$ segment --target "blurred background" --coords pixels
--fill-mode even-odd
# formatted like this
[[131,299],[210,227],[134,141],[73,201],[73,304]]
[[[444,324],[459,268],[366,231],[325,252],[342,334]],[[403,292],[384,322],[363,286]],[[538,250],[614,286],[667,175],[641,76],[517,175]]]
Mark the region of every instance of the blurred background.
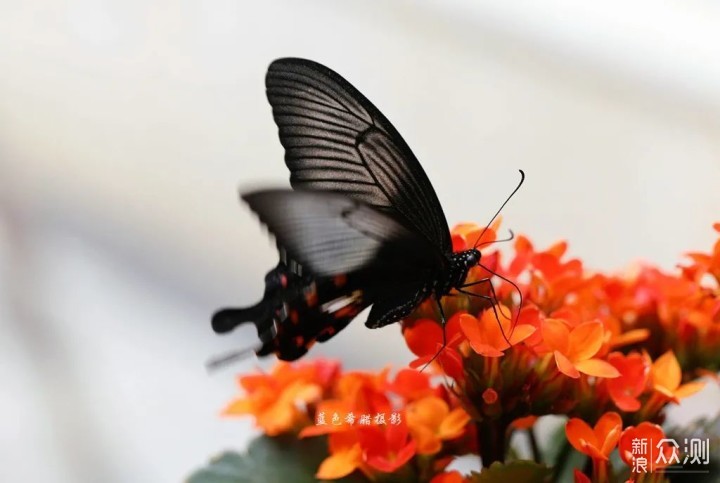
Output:
[[[223,448],[242,449],[252,433],[249,421],[220,421],[218,412],[236,392],[234,375],[268,363],[250,360],[212,375],[203,368],[207,358],[255,339],[251,328],[223,338],[211,333],[208,316],[220,306],[250,304],[262,295],[264,273],[277,262],[273,246],[252,215],[238,201],[238,188],[287,185],[288,175],[262,83],[267,65],[278,56],[303,56],[324,63],[350,80],[391,119],[420,159],[434,185],[451,224],[463,221],[485,223],[517,182],[520,167],[528,174],[524,187],[504,211],[505,226],[530,236],[542,247],[562,237],[590,267],[618,271],[641,258],[671,269],[686,250],[708,250],[715,236],[710,224],[720,219],[720,4],[709,0],[579,2],[563,0],[505,2],[498,0],[359,1],[157,1],[81,0],[21,2],[0,1],[0,461],[0,482],[177,482]],[[396,326],[369,332],[359,320],[326,345],[313,347],[312,356],[340,357],[351,368],[399,367],[410,360]],[[672,411],[671,418],[680,422],[717,410],[720,394],[714,386]]]

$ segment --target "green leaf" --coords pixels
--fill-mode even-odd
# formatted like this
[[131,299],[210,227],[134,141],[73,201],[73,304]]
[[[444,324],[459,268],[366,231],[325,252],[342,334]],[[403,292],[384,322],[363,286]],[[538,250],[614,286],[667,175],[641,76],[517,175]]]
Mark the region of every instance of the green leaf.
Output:
[[534,483],[542,483],[549,482],[552,474],[552,470],[546,466],[532,461],[524,460],[518,460],[505,464],[495,462],[488,467],[483,469],[480,473],[473,472],[471,481],[474,483],[507,483],[511,482]]
[[[299,440],[293,436],[276,437],[274,438],[262,436],[252,441],[245,454],[226,452],[213,459],[206,467],[199,470],[190,476],[186,483],[259,483],[276,482],[313,483],[317,481],[314,475],[323,459],[328,455],[326,437],[310,438]],[[344,483],[358,483],[368,481],[358,473],[337,481]]]

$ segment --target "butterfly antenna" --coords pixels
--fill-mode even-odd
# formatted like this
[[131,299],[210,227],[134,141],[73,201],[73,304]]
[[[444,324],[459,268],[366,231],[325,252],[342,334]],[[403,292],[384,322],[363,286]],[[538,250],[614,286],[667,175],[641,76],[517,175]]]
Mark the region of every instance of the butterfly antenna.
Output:
[[508,229],[509,233],[509,235],[507,238],[499,240],[495,240],[491,242],[490,241],[479,244],[476,248],[483,247],[481,246],[500,243],[507,242],[514,240],[515,236],[514,232],[510,229]]
[[491,219],[478,237],[473,247],[473,248],[477,248],[478,245],[484,234],[506,205],[519,189],[522,185],[525,179],[525,175],[523,170],[519,170],[521,178],[517,186],[503,203]]

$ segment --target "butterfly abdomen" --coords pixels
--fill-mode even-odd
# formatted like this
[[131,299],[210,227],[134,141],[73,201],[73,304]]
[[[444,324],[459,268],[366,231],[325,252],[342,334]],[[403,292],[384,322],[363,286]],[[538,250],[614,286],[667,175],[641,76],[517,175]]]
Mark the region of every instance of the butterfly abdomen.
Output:
[[265,288],[263,299],[255,305],[245,308],[229,308],[218,311],[212,316],[212,328],[217,333],[226,333],[245,323],[250,322],[256,326],[258,335],[263,343],[270,341],[275,337],[275,321],[286,300],[295,298],[302,290],[305,282],[302,277],[292,272],[282,261],[272,270],[265,275]]

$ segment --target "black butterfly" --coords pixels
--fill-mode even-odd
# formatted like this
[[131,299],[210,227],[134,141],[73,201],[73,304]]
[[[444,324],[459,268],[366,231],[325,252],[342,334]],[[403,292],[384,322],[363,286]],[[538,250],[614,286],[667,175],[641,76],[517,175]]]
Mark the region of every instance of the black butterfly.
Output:
[[446,218],[430,181],[405,141],[380,111],[356,89],[331,69],[309,60],[288,58],[273,61],[266,76],[267,95],[285,152],[292,190],[269,190],[246,193],[242,197],[275,237],[280,251],[280,263],[266,275],[265,297],[252,308],[222,310],[213,315],[212,326],[217,333],[227,332],[247,321],[255,323],[262,345],[257,355],[276,354],[279,359],[294,360],[305,354],[314,341],[324,342],[346,326],[361,311],[372,304],[366,327],[378,328],[405,318],[429,296],[436,301],[444,324],[441,298],[454,290],[465,291],[468,270],[480,263],[481,255],[477,247],[454,254]]

